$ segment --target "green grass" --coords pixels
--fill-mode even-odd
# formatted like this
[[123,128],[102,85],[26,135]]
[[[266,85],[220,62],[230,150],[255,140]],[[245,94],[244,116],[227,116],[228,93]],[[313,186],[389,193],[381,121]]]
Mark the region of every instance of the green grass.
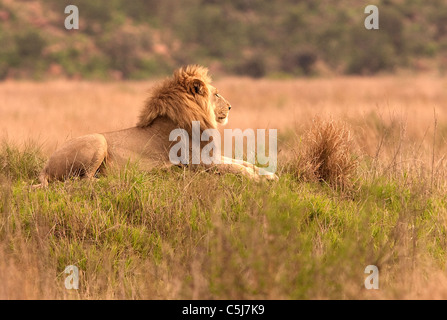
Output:
[[[31,189],[45,160],[36,148],[22,150],[4,143],[0,156],[0,278],[4,285],[0,293],[1,298],[63,299],[67,298],[132,299],[340,299],[375,298],[375,293],[364,288],[364,270],[367,265],[378,265],[380,272],[380,297],[397,298],[406,296],[413,287],[405,281],[405,277],[443,270],[446,260],[446,199],[441,193],[420,191],[415,184],[403,184],[397,179],[381,177],[373,180],[358,180],[354,189],[341,192],[324,183],[299,180],[291,173],[283,172],[278,182],[256,183],[235,175],[220,175],[178,169],[143,172],[132,166],[92,182],[77,180],[52,183],[48,189]],[[76,265],[80,271],[80,285],[77,291],[64,289],[65,271],[67,265]],[[5,269],[9,270],[9,283],[2,278]]]

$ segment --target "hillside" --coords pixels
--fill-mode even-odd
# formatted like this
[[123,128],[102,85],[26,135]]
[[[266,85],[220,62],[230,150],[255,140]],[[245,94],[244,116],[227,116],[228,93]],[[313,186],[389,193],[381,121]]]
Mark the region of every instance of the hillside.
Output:
[[[210,0],[163,1],[145,0],[25,0],[0,0],[0,78],[29,78],[38,79],[56,77],[96,79],[140,79],[168,74],[179,65],[187,63],[198,63],[210,66],[215,73],[275,77],[327,75],[332,74],[368,74],[387,73],[403,70],[444,73],[447,66],[447,2],[440,0],[427,1],[417,0],[388,0],[374,1],[380,12],[380,30],[366,30],[364,24],[366,3],[352,0],[337,1],[285,0],[270,2],[246,0],[234,0],[222,2]],[[65,30],[65,7],[71,3],[79,8],[79,30]]]

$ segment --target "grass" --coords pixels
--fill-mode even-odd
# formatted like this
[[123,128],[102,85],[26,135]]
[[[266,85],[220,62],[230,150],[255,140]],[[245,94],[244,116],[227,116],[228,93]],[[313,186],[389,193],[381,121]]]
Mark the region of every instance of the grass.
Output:
[[[92,182],[73,180],[51,184],[47,190],[30,189],[48,156],[42,145],[5,142],[0,151],[0,298],[39,299],[364,299],[446,298],[447,279],[445,275],[447,235],[444,152],[442,127],[447,123],[441,111],[435,114],[430,108],[430,116],[416,128],[410,117],[406,122],[397,115],[385,116],[381,111],[365,110],[371,115],[360,124],[359,119],[343,118],[350,123],[327,120],[303,123],[304,127],[295,128],[279,141],[278,182],[256,183],[236,175],[219,175],[176,168],[143,172],[133,165]],[[366,265],[377,265],[380,273],[380,290],[366,290],[364,285]],[[79,290],[66,290],[64,268],[75,264],[80,270]],[[311,150],[333,150],[311,165],[307,165],[318,153]],[[348,100],[332,99],[334,112]],[[245,83],[248,91],[264,85],[262,81],[255,84]],[[406,97],[399,101],[419,101],[420,93],[409,90],[416,95],[413,99]],[[315,164],[327,164],[324,177]],[[392,100],[403,95],[397,86]],[[313,84],[326,88],[325,79]],[[351,94],[355,101],[358,91],[356,87]],[[442,91],[433,91],[432,96],[442,95]],[[261,120],[250,127],[262,127]],[[297,152],[284,152],[289,146]],[[283,93],[288,96],[287,81]],[[433,133],[434,122],[439,129]],[[306,179],[314,174],[318,179]],[[99,91],[106,89],[100,84]]]
[[[0,269],[7,274],[0,278],[7,283],[0,292],[1,298],[30,298],[171,299],[268,299],[361,298],[376,297],[363,287],[364,269],[369,264],[377,265],[385,279],[381,279],[381,297],[401,298],[410,293],[411,287],[397,285],[399,278],[442,268],[445,263],[445,198],[438,194],[426,195],[412,186],[403,186],[389,179],[360,183],[348,195],[321,182],[302,182],[291,173],[283,173],[279,182],[259,184],[235,175],[220,176],[177,169],[145,173],[132,166],[94,182],[76,180],[51,184],[48,190],[31,190],[29,186],[36,177],[16,175],[16,167],[22,167],[35,173],[42,163],[38,156],[30,168],[30,153],[8,146],[3,153],[16,155],[8,158],[10,166],[3,167],[0,200],[0,249],[3,259]],[[67,265],[76,265],[81,271],[79,290],[73,293],[64,288],[65,271]]]

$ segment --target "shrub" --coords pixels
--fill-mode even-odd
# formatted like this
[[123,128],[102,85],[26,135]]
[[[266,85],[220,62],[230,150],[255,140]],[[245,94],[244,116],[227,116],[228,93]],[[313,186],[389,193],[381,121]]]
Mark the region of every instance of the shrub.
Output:
[[304,47],[298,49],[294,51],[287,51],[283,56],[281,63],[281,67],[282,71],[289,73],[296,74],[300,74],[309,75],[312,73],[313,67],[317,59],[317,52],[315,48],[309,47]]
[[38,32],[34,31],[29,31],[25,33],[17,35],[16,40],[15,38],[17,48],[17,52],[19,56],[23,59],[37,57],[41,56],[43,50],[46,45],[46,41]]
[[254,78],[260,78],[266,75],[266,63],[264,59],[264,58],[259,55],[257,55],[252,57],[245,60],[235,68],[234,72],[237,74],[242,75],[247,75]]
[[378,30],[354,29],[352,32],[352,37],[351,41],[356,44],[356,48],[349,57],[347,62],[348,64],[347,73],[352,74],[374,74],[379,72],[392,70],[397,65],[396,52],[391,41],[386,33],[382,30]]
[[138,71],[139,65],[145,52],[152,46],[151,38],[143,32],[135,28],[129,27],[125,27],[114,33],[107,34],[100,40],[98,44],[101,50],[110,61],[110,67],[115,70],[121,71],[124,77],[127,78],[134,72]]

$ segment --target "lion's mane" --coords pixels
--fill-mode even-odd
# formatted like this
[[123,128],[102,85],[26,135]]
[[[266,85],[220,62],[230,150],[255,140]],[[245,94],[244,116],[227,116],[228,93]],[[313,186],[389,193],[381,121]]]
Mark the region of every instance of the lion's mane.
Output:
[[181,128],[191,131],[192,121],[200,121],[201,130],[217,127],[214,111],[210,101],[210,88],[211,78],[208,74],[208,69],[198,65],[188,65],[177,70],[172,77],[165,80],[153,89],[149,97],[145,102],[144,106],[140,114],[137,126],[143,128],[150,126],[157,117],[163,116],[168,118]]

